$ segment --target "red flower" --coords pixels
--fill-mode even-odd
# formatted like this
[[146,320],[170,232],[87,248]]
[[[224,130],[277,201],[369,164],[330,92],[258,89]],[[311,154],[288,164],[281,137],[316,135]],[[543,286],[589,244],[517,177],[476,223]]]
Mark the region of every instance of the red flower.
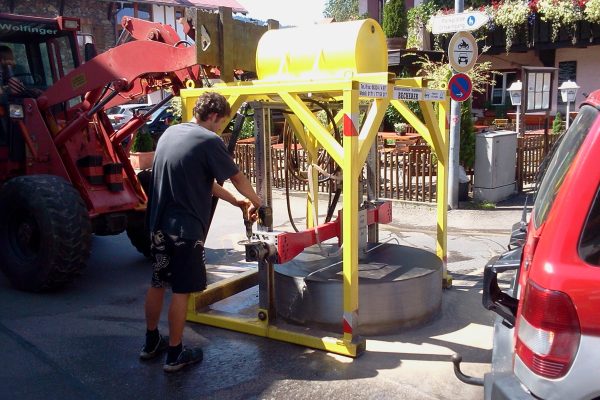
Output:
[[529,3],[529,7],[532,13],[533,11],[534,13],[538,11],[538,1],[540,0],[530,0]]

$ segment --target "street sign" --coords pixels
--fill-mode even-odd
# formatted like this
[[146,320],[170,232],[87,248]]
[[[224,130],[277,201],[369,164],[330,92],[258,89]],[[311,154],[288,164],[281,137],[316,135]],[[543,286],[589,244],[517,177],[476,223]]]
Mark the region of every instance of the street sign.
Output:
[[471,80],[467,75],[462,73],[458,73],[453,76],[450,80],[448,86],[450,93],[450,97],[454,100],[460,102],[467,100],[470,96],[472,92],[472,84]]
[[446,100],[446,90],[432,89],[425,89],[424,92],[424,100],[427,101],[442,101]]
[[404,88],[394,87],[393,99],[408,101],[444,101],[446,98],[446,90],[434,89],[408,88]]
[[386,98],[387,96],[388,88],[387,84],[376,84],[360,82],[359,85],[359,97],[380,98]]
[[463,31],[472,31],[477,29],[487,23],[489,19],[488,15],[482,12],[477,11],[475,12],[470,12],[435,16],[431,17],[430,22],[433,34],[452,33]]
[[454,34],[449,44],[448,53],[451,66],[458,72],[466,73],[473,68],[478,57],[478,49],[476,40],[473,35],[467,32],[459,32]]
[[422,91],[418,88],[394,88],[394,94],[393,98],[395,99],[402,100],[417,101],[423,99]]

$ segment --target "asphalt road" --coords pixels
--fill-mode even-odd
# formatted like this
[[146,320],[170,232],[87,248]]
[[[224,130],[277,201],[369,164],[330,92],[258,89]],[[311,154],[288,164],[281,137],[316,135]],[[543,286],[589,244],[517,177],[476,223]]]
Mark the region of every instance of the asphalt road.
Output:
[[[472,228],[468,211],[459,215],[467,222],[456,225],[449,238],[450,253],[449,268],[454,277],[454,288],[444,291],[442,311],[433,321],[422,327],[387,336],[367,338],[367,352],[356,360],[298,346],[196,324],[188,323],[184,335],[186,344],[203,346],[205,353],[204,362],[170,376],[162,371],[163,359],[142,363],[137,357],[144,338],[143,299],[150,278],[150,264],[131,247],[126,236],[94,237],[92,255],[85,273],[69,288],[55,293],[34,294],[15,291],[4,277],[0,275],[0,352],[4,366],[0,370],[0,399],[323,399],[477,399],[483,396],[483,389],[463,384],[453,376],[450,355],[459,350],[466,361],[463,370],[480,376],[489,369],[493,315],[481,308],[481,269],[489,257],[502,251],[507,239],[507,227],[518,219],[519,211],[505,213],[489,212],[489,218],[501,222],[487,222],[478,214]],[[248,267],[239,262],[243,257],[242,250],[236,243],[244,237],[240,212],[229,205],[220,204],[207,245],[207,263],[214,265],[210,279],[216,280]],[[396,235],[402,243],[432,249],[434,245],[432,212],[426,208],[396,208],[394,222],[381,236]],[[283,224],[285,214],[280,194],[276,199],[276,224]],[[257,294],[251,290],[245,294],[247,300],[255,298]],[[167,333],[166,314],[159,327]],[[297,206],[301,206],[303,201],[296,199]]]

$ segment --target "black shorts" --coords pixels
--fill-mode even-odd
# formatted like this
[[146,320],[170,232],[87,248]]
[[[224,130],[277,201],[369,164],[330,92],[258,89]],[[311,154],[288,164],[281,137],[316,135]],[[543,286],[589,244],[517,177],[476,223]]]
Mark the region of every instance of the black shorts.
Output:
[[153,259],[153,272],[151,286],[155,288],[162,288],[171,287],[173,293],[188,293],[201,291],[206,288],[206,277],[205,258],[203,242],[199,240],[194,240],[182,239],[172,235],[165,234],[160,230],[152,233],[151,238],[151,252]]

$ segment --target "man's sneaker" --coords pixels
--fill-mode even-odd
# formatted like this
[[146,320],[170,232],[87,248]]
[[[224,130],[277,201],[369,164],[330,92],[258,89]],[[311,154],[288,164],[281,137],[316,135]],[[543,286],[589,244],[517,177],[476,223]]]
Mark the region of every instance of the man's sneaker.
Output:
[[173,372],[178,371],[184,367],[188,365],[202,361],[203,357],[203,352],[201,348],[188,348],[184,347],[182,351],[179,355],[176,361],[169,363],[165,363],[163,368],[165,372]]
[[168,348],[169,340],[168,336],[159,336],[159,339],[155,346],[151,348],[146,344],[142,347],[140,354],[140,359],[145,360],[149,360],[154,358],[159,355]]

